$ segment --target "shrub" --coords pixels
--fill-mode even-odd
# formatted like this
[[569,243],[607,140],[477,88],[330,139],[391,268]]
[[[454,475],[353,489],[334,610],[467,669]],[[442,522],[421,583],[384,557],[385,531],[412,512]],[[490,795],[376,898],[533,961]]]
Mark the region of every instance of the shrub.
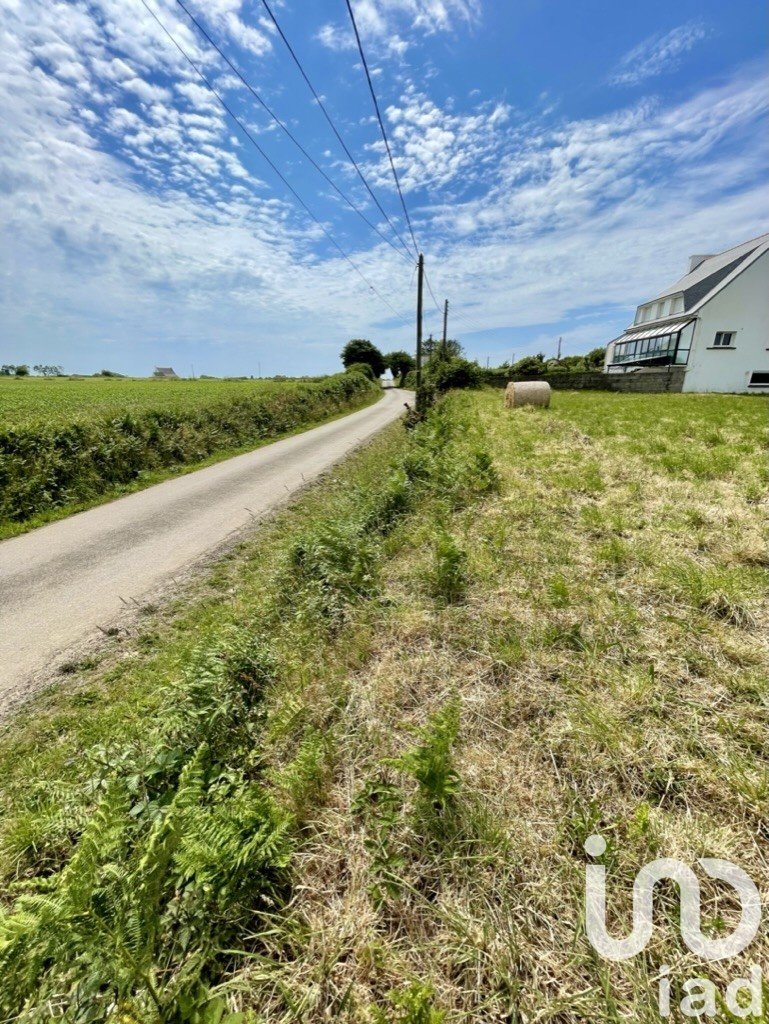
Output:
[[512,368],[512,376],[536,376],[544,374],[547,370],[547,365],[543,354],[540,353],[534,356],[528,356],[523,358],[514,364]]
[[442,360],[430,364],[428,374],[430,381],[438,392],[444,392],[451,389],[481,387],[482,377],[479,367],[474,363],[462,358],[454,358],[447,360]]
[[356,372],[362,374],[372,381],[375,381],[375,374],[370,364],[362,362],[356,362],[358,363],[353,363],[346,367],[346,373],[352,373]]

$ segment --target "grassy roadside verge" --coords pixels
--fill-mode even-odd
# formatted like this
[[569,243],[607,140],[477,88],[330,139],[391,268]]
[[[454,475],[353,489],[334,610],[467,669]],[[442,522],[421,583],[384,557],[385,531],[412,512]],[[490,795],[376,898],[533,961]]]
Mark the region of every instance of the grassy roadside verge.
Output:
[[[206,1020],[218,1011],[211,990],[239,958],[226,950],[260,948],[253,934],[291,896],[290,862],[333,765],[333,729],[343,706],[347,672],[367,655],[372,636],[365,622],[379,599],[384,540],[411,509],[436,487],[460,503],[494,482],[482,450],[450,443],[454,430],[440,417],[408,442],[397,432],[355,457],[338,478],[305,497],[260,539],[254,560],[238,563],[236,592],[220,601],[212,595],[175,620],[164,638],[146,633],[100,685],[81,689],[41,716],[31,713],[21,731],[16,726],[0,754],[5,784],[0,860],[10,912],[0,918],[0,971],[4,979],[0,1006],[7,1016],[28,1007],[28,1020],[48,1020],[52,1004],[61,1007],[65,1019],[103,1020],[119,1009],[129,1020]],[[157,658],[142,654],[158,646]]]
[[[218,568],[194,605],[164,619],[152,616],[118,662],[85,670],[78,688],[7,736],[0,750],[4,789],[0,860],[7,898],[23,901],[0,921],[0,965],[8,1014],[31,999],[27,1020],[83,1019],[218,1021],[238,1010],[250,1022],[604,1022],[659,1020],[649,994],[659,964],[673,964],[674,982],[703,970],[675,936],[676,894],[663,893],[660,925],[647,952],[626,965],[600,962],[586,942],[581,912],[585,837],[598,830],[607,838],[614,933],[628,932],[629,886],[639,867],[653,857],[728,856],[767,889],[765,845],[769,827],[765,610],[767,563],[763,523],[765,408],[754,401],[690,396],[560,395],[550,409],[503,413],[499,394],[457,395],[411,439],[392,429]],[[704,884],[704,927],[731,928],[735,908],[714,885]],[[707,965],[719,985],[768,953],[765,933],[739,963]]]
[[142,408],[117,417],[80,412],[69,422],[0,425],[0,541],[171,478],[198,469],[298,433],[374,403],[381,392],[360,375],[341,374],[323,381],[254,385],[253,394],[237,392],[225,399],[203,382],[197,408],[186,393],[184,405],[165,407],[175,396],[157,386],[157,409]]

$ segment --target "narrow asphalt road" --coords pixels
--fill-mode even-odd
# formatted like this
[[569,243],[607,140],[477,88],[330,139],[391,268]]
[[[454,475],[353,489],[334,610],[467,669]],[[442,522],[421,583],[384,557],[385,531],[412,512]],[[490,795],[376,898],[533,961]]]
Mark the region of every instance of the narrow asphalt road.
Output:
[[401,414],[408,393],[392,388],[374,405],[301,434],[272,443],[257,450],[171,480],[0,543],[0,711],[50,679],[53,667],[70,650],[75,650],[117,618],[127,602],[137,601],[248,527],[255,517],[285,504],[291,496]]

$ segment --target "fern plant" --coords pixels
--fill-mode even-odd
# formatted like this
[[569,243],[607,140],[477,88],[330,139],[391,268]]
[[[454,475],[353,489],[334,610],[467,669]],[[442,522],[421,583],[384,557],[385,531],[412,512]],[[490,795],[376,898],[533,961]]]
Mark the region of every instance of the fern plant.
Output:
[[404,794],[397,786],[379,777],[367,781],[353,803],[353,813],[363,818],[367,831],[364,843],[370,857],[370,869],[372,877],[369,893],[375,906],[380,907],[390,898],[398,897],[402,890],[406,861],[401,844],[397,838],[403,822]]
[[440,530],[435,541],[433,562],[427,574],[427,582],[432,597],[440,603],[446,605],[456,603],[463,597],[467,586],[467,554],[457,543],[454,537],[444,530]]
[[453,700],[437,712],[419,732],[421,743],[412,750],[391,762],[395,766],[412,776],[418,782],[421,801],[436,811],[443,811],[453,804],[460,785],[460,777],[455,767],[453,749],[459,732],[460,712],[458,700]]
[[375,544],[362,531],[358,524],[343,525],[325,522],[294,545],[290,555],[291,568],[298,577],[299,589],[294,586],[296,607],[322,619],[341,621],[347,606],[363,598],[372,596],[378,585],[379,553]]
[[0,971],[6,980],[0,1000],[3,1016],[38,1022],[49,1021],[51,1004],[57,1004],[62,1020],[92,1022],[107,1020],[117,1006],[143,1020],[189,1021],[182,1008],[207,1002],[208,982],[222,972],[219,950],[239,941],[253,925],[255,913],[279,899],[291,850],[288,818],[256,784],[245,780],[233,770],[221,774],[210,761],[210,749],[203,743],[182,770],[172,801],[150,821],[131,817],[129,793],[118,782],[106,793],[69,862],[58,875],[38,882],[37,891],[24,891],[13,909],[0,917]]
[[418,982],[414,982],[401,992],[390,992],[389,997],[389,1005],[386,1012],[380,1009],[376,1011],[376,1018],[377,1024],[443,1024],[447,1015],[434,1007],[435,994],[430,986]]

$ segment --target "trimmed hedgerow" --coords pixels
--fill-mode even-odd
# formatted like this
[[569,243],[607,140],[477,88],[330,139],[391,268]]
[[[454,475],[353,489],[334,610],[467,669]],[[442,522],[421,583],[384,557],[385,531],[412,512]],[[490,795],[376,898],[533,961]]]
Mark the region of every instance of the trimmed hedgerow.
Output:
[[371,396],[374,385],[362,374],[348,373],[313,382],[289,382],[267,391],[258,390],[224,402],[214,391],[202,390],[197,408],[155,408],[113,416],[95,415],[93,419],[81,418],[68,424],[34,422],[27,426],[0,427],[0,522],[23,522],[40,513],[88,501],[112,489],[133,483],[142,473],[198,462],[216,453],[275,437],[343,410],[360,406]]

